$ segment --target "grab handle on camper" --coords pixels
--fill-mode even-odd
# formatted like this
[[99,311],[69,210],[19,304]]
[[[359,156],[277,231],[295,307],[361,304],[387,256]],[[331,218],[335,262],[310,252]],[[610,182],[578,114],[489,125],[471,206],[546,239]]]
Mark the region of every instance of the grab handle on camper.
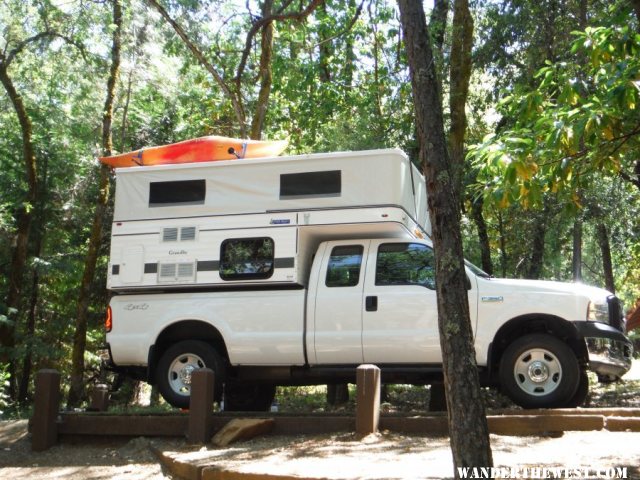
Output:
[[377,311],[378,307],[378,297],[376,296],[367,296],[365,300],[365,307],[366,311]]

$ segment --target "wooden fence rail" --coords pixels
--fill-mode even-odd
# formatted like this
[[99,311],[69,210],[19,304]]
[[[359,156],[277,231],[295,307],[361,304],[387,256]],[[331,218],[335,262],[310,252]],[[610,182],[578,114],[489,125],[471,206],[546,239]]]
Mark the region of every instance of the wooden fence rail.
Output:
[[[209,442],[213,433],[217,432],[233,419],[241,417],[270,418],[274,420],[271,435],[316,434],[355,431],[363,435],[382,429],[405,433],[438,436],[447,434],[447,416],[443,413],[416,416],[380,415],[379,406],[380,381],[377,366],[363,366],[358,375],[356,414],[334,415],[328,414],[292,415],[284,413],[213,412],[214,384],[214,373],[206,368],[193,373],[191,409],[187,412],[160,414],[111,414],[107,412],[60,412],[60,374],[54,370],[41,370],[36,377],[36,396],[33,416],[30,423],[33,451],[41,451],[50,448],[62,437],[97,437],[109,436],[124,437],[155,436],[186,437],[190,443],[203,444]],[[579,408],[551,410],[506,410],[491,412],[487,416],[490,433],[506,435],[539,435],[565,431],[607,430],[640,432],[640,408]]]

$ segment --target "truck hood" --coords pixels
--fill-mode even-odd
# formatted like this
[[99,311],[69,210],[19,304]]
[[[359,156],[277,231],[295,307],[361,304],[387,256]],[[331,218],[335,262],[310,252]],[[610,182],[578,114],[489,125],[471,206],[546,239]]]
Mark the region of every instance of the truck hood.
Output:
[[[613,294],[604,289],[579,283],[573,283],[552,281],[517,279],[491,278],[481,278],[482,282],[487,288],[493,292],[500,290],[507,292],[524,294],[559,294],[572,295],[586,298],[595,301],[603,301]],[[481,285],[480,290],[480,294],[484,293]]]

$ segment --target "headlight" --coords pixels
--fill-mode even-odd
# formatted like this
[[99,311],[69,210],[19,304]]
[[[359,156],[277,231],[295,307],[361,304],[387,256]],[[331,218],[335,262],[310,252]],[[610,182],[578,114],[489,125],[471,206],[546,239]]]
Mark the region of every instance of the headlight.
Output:
[[601,302],[597,302],[591,301],[588,306],[587,313],[587,320],[597,322],[609,323],[609,305],[606,300]]

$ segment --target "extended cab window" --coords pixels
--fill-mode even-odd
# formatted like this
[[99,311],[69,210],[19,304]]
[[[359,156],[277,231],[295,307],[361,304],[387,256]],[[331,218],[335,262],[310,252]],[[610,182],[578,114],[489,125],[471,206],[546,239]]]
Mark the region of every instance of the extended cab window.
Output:
[[223,280],[236,280],[265,279],[272,276],[274,267],[274,241],[270,238],[265,237],[263,238],[253,238],[229,239],[224,241],[221,246],[220,265],[220,275]]
[[408,243],[391,243],[379,245],[376,267],[376,285],[419,285],[435,290],[435,261],[432,249],[422,244]]
[[359,245],[333,247],[327,268],[326,283],[326,287],[350,287],[355,286],[359,283],[359,279],[363,253],[363,247]]

